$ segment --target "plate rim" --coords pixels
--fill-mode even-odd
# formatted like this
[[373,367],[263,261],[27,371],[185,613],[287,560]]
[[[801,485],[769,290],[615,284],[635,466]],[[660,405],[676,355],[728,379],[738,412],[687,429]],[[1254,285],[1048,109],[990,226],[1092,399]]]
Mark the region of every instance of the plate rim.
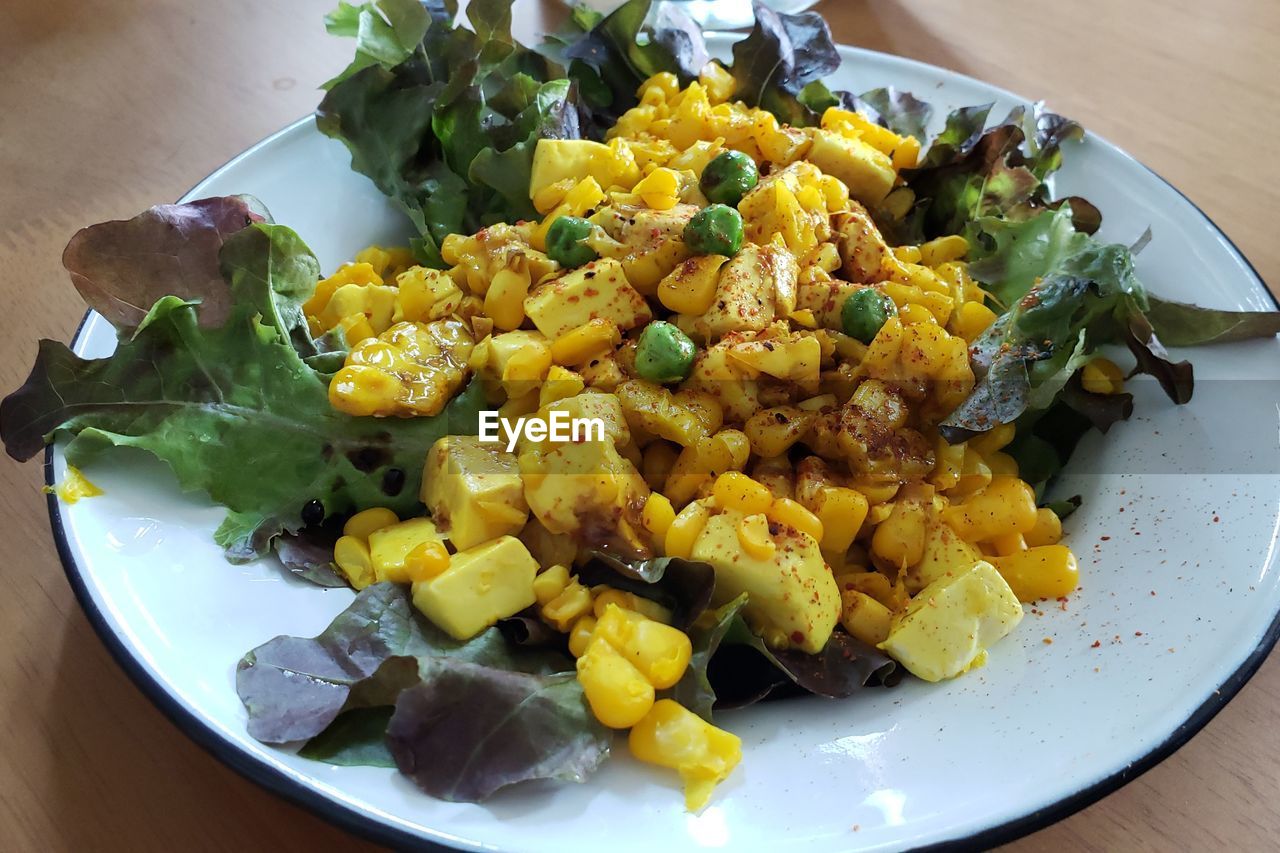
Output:
[[[273,794],[357,836],[398,849],[448,851],[456,849],[430,837],[445,835],[424,827],[426,836],[383,821],[348,803],[331,798],[237,747],[199,714],[182,704],[137,658],[109,622],[90,591],[86,574],[77,561],[63,523],[58,497],[53,492],[45,496],[51,531],[60,563],[80,607],[109,654],[144,696],[180,731],[231,770]],[[957,851],[982,850],[1005,844],[1050,826],[1090,806],[1152,769],[1185,745],[1228,705],[1251,679],[1280,640],[1280,611],[1279,607],[1258,642],[1228,677],[1162,741],[1131,763],[1046,806],[1007,821],[964,835],[912,848],[921,851]],[[1149,166],[1099,134],[1086,132],[1152,175],[1182,198],[1224,243],[1280,311],[1280,300],[1234,241],[1193,199]],[[840,52],[887,58],[973,82],[1022,104],[1035,102],[970,75],[903,56],[841,44]],[[179,197],[183,200],[207,180],[281,138],[314,121],[314,111],[269,134],[209,172]],[[42,464],[46,486],[54,486],[53,444],[46,446]],[[93,313],[86,310],[71,338],[70,347],[75,346]]]

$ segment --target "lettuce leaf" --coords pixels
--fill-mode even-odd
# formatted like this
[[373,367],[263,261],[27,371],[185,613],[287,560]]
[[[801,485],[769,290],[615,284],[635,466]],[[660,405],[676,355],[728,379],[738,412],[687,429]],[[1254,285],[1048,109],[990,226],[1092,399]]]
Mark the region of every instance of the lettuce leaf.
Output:
[[[534,146],[538,138],[575,138],[579,136],[577,95],[557,64],[516,42],[511,35],[511,4],[497,0],[477,0],[466,8],[471,30],[456,24],[457,4],[421,6],[414,0],[382,0],[359,7],[341,7],[331,17],[336,35],[352,35],[351,17],[371,22],[356,30],[357,57],[333,82],[317,110],[317,128],[344,143],[352,155],[352,168],[366,175],[409,217],[420,236],[414,247],[424,263],[443,267],[439,246],[449,233],[470,233],[497,220],[515,221],[535,214],[527,195]],[[381,33],[383,49],[373,59],[364,38],[365,31]]]
[[672,625],[686,631],[710,604],[716,579],[711,564],[677,557],[661,557],[637,561],[627,561],[602,551],[592,551],[588,561],[574,570],[578,577],[587,586],[606,584],[655,601],[672,611]]
[[[319,500],[327,516],[383,504],[402,514],[415,512],[423,459],[432,441],[445,434],[474,432],[483,395],[478,387],[466,389],[436,418],[390,419],[354,418],[333,410],[326,395],[329,378],[306,361],[313,349],[298,303],[313,289],[319,265],[299,236],[284,226],[255,221],[219,243],[206,237],[171,244],[172,264],[140,267],[137,278],[115,277],[110,301],[137,305],[148,295],[163,291],[166,269],[206,270],[221,266],[222,281],[202,275],[177,281],[185,296],[161,296],[135,328],[122,327],[116,352],[104,359],[82,359],[60,343],[44,340],[27,382],[0,404],[0,434],[11,457],[25,461],[58,435],[70,438],[65,451],[70,464],[84,467],[107,447],[134,447],[167,462],[184,491],[203,491],[229,511],[214,537],[233,562],[263,556],[279,533],[301,529],[304,505]],[[82,240],[75,254],[80,271],[104,268],[92,255],[127,258],[145,255],[170,220],[147,212],[132,227],[111,229],[114,240]],[[220,326],[200,325],[207,305],[227,314]],[[191,206],[191,216],[215,206],[202,201]]]
[[1190,346],[1237,341],[1280,334],[1280,312],[1247,312],[1213,309],[1164,299],[1149,294],[1146,318],[1161,341],[1170,346]]
[[[827,24],[819,13],[781,14],[757,0],[753,0],[755,23],[749,34],[732,47],[734,61],[731,69],[735,82],[734,97],[750,106],[763,108],[775,114],[780,122],[800,126],[815,124],[818,111],[805,104],[799,97],[807,86],[835,70],[841,62]],[[810,90],[805,99],[814,104],[815,90]]]
[[483,800],[502,787],[531,779],[582,781],[608,757],[611,734],[592,716],[567,656],[510,646],[495,627],[464,643],[451,639],[415,611],[404,586],[380,582],[361,591],[350,606],[315,638],[278,637],[247,653],[237,667],[237,691],[249,715],[249,734],[268,744],[307,740],[300,755],[337,764],[398,767],[426,792],[443,799],[470,802]]

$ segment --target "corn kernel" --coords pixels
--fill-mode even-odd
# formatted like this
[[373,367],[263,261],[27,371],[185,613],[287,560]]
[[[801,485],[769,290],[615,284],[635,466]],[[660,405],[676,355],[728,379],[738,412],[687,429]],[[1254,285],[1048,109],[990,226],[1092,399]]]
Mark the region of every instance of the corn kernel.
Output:
[[892,617],[891,611],[883,604],[871,596],[859,591],[842,589],[841,596],[842,600],[841,625],[856,639],[873,646],[883,642],[888,638]]
[[1067,595],[1077,587],[1079,576],[1077,561],[1073,553],[1065,546],[1057,544],[1031,548],[1005,556],[996,556],[989,558],[1021,602],[1028,602],[1043,598],[1056,598]]
[[699,503],[695,502],[687,505],[673,520],[667,531],[664,543],[664,554],[669,557],[689,558],[692,553],[694,543],[709,519],[710,514],[706,507]]
[[1081,373],[1081,382],[1083,389],[1091,393],[1108,395],[1122,393],[1124,378],[1121,370],[1115,363],[1104,357],[1095,357],[1083,366]]
[[993,477],[1018,477],[1019,473],[1018,464],[1013,457],[1000,451],[996,451],[985,456],[984,460],[990,470]]
[[1027,545],[1022,534],[1015,532],[1009,532],[993,538],[984,545],[993,555],[1006,556],[1016,554],[1027,549]]
[[661,167],[655,169],[635,185],[632,191],[639,196],[647,207],[657,210],[669,210],[679,201],[680,182],[678,173],[670,169]]
[[595,635],[603,638],[635,666],[656,689],[663,689],[674,686],[684,674],[691,658],[692,648],[690,639],[684,632],[611,603],[597,619]]
[[895,566],[904,567],[913,565],[921,559],[924,550],[926,523],[924,509],[918,501],[903,499],[895,503],[889,516],[874,529],[871,546],[872,552]]
[[556,564],[538,574],[534,579],[533,586],[535,597],[539,605],[546,605],[558,596],[569,583],[570,579],[568,570],[565,566]]
[[669,499],[665,496],[656,492],[651,492],[646,501],[641,518],[643,526],[660,542],[665,541],[666,534],[675,518],[675,512]]
[[679,453],[671,443],[659,440],[651,442],[644,449],[642,455],[641,473],[650,489],[654,491],[662,491],[672,470]]
[[900,308],[898,316],[901,322],[905,325],[909,326],[928,323],[936,324],[937,320],[931,312],[921,304],[906,304]]
[[582,656],[591,640],[597,621],[593,615],[585,615],[578,618],[571,629],[568,636],[568,649],[573,657],[578,658]]
[[543,619],[561,632],[567,632],[578,618],[590,612],[592,604],[590,591],[575,579],[567,584],[557,596],[541,606],[540,613]]
[[771,560],[776,552],[777,546],[770,533],[768,521],[763,514],[753,514],[745,516],[739,520],[736,527],[737,539],[744,552],[752,558],[760,560]]
[[822,542],[824,527],[818,516],[796,501],[789,498],[780,497],[773,500],[766,514],[769,520],[795,529],[810,536],[816,542]]
[[354,536],[344,535],[337,540],[334,549],[334,561],[355,590],[360,590],[376,581],[368,546],[364,540]]
[[815,506],[811,508],[822,523],[823,534],[820,544],[822,552],[843,553],[849,548],[867,516],[869,509],[867,497],[860,492],[850,488],[827,486],[819,490]]
[[344,535],[366,540],[372,532],[400,522],[398,517],[390,508],[376,507],[355,514],[345,522],[343,529]]
[[638,760],[677,770],[685,787],[686,808],[693,813],[706,806],[715,787],[728,776],[741,760],[741,740],[736,736],[713,726],[671,699],[662,699],[655,703],[647,714],[633,726],[628,738],[630,752]]
[[908,136],[903,139],[892,152],[892,162],[893,168],[898,171],[917,167],[921,146],[920,142],[913,136]]
[[1046,507],[1037,509],[1036,522],[1032,529],[1024,534],[1024,538],[1028,547],[1037,547],[1056,544],[1062,539],[1062,524],[1058,514]]
[[450,555],[442,542],[436,541],[428,541],[420,544],[410,551],[406,557],[404,563],[409,580],[415,582],[428,580],[444,572],[450,566]]
[[1014,424],[1009,423],[998,425],[987,432],[969,439],[967,446],[985,457],[995,453],[1011,443],[1016,433],[1016,428]]
[[594,633],[582,655],[577,660],[577,676],[591,709],[599,721],[608,727],[620,729],[628,728],[641,721],[654,705],[654,688],[635,665],[628,660],[609,643]]
[[767,487],[753,480],[749,476],[737,471],[730,471],[719,475],[712,488],[712,494],[718,501],[722,508],[734,510],[747,515],[759,514],[768,511],[773,501],[772,496]]
[[925,243],[920,246],[920,263],[931,268],[963,258],[968,252],[969,248],[968,241],[961,235],[949,235],[936,238]]
[[1036,510],[1034,494],[1029,484],[1014,478],[993,478],[988,486],[959,504],[948,507],[942,513],[942,520],[949,525],[966,541],[984,541],[1012,532],[1023,533],[1030,531],[1036,524]]

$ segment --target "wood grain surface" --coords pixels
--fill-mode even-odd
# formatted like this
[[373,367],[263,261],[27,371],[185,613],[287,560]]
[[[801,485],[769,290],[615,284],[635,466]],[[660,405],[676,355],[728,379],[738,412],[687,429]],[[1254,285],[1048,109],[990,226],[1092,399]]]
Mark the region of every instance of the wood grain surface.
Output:
[[[128,217],[153,203],[173,200],[221,162],[315,107],[318,84],[344,65],[352,47],[324,33],[321,19],[334,0],[42,0],[7,0],[0,10],[0,393],[22,382],[41,337],[68,340],[84,310],[59,263],[62,246],[77,228],[99,220]],[[1179,187],[1230,235],[1266,280],[1280,284],[1280,160],[1276,139],[1280,136],[1280,4],[1273,0],[966,0],[831,0],[820,5],[840,41],[913,57],[965,73],[1049,103],[1125,149]],[[38,463],[21,464],[0,460],[0,525],[7,555],[0,573],[0,850],[345,850],[368,845],[266,793],[205,753],[159,714],[113,662],[74,601],[51,541]],[[1280,664],[1274,656],[1231,705],[1172,758],[1100,803],[1010,846],[1019,850],[1273,849],[1280,826],[1280,728],[1274,727],[1280,696]],[[556,3],[519,0],[518,26],[527,39],[563,12]]]

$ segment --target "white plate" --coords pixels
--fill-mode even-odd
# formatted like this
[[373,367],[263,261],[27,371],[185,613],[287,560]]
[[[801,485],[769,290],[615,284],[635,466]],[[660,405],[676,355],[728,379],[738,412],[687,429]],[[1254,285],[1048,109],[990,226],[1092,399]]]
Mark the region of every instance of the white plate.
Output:
[[[225,563],[210,536],[222,510],[180,493],[162,465],[140,457],[117,454],[89,472],[107,494],[72,506],[49,502],[54,530],[71,583],[100,634],[132,677],[182,729],[248,777],[351,828],[400,847],[430,840],[472,849],[586,851],[730,846],[771,850],[895,849],[949,842],[985,847],[1030,831],[1088,804],[1160,761],[1204,725],[1247,680],[1276,641],[1280,588],[1273,554],[1280,483],[1276,438],[1280,340],[1196,350],[1197,394],[1190,406],[1174,408],[1149,381],[1136,381],[1137,415],[1107,436],[1087,438],[1058,494],[1083,493],[1085,506],[1066,523],[1069,541],[1082,559],[1083,585],[1064,608],[1047,605],[994,650],[987,667],[945,685],[908,682],[838,703],[814,698],[758,706],[720,719],[744,740],[744,762],[701,815],[686,814],[672,776],[631,762],[622,743],[606,769],[588,783],[503,792],[485,806],[435,802],[390,769],[328,767],[251,740],[232,679],[242,653],[278,634],[314,635],[351,601],[352,593],[295,583],[269,563],[238,567]],[[1225,308],[1270,309],[1275,304],[1249,265],[1206,217],[1163,180],[1111,145],[1093,137],[1070,150],[1057,189],[1088,196],[1106,213],[1102,237],[1129,243],[1150,224],[1155,238],[1137,261],[1143,280],[1162,295]],[[264,141],[199,183],[186,198],[251,192],[308,241],[328,271],[366,244],[403,237],[406,226],[366,179],[351,172],[346,151],[303,121]],[[900,58],[844,48],[845,63],[833,82],[856,92],[888,83],[917,93],[935,105],[935,126],[952,107],[995,100],[998,116],[1020,99],[975,80]],[[91,315],[76,336],[74,349],[89,356],[109,353],[115,337],[107,323]],[[49,475],[60,478],[65,461],[55,448]]]

